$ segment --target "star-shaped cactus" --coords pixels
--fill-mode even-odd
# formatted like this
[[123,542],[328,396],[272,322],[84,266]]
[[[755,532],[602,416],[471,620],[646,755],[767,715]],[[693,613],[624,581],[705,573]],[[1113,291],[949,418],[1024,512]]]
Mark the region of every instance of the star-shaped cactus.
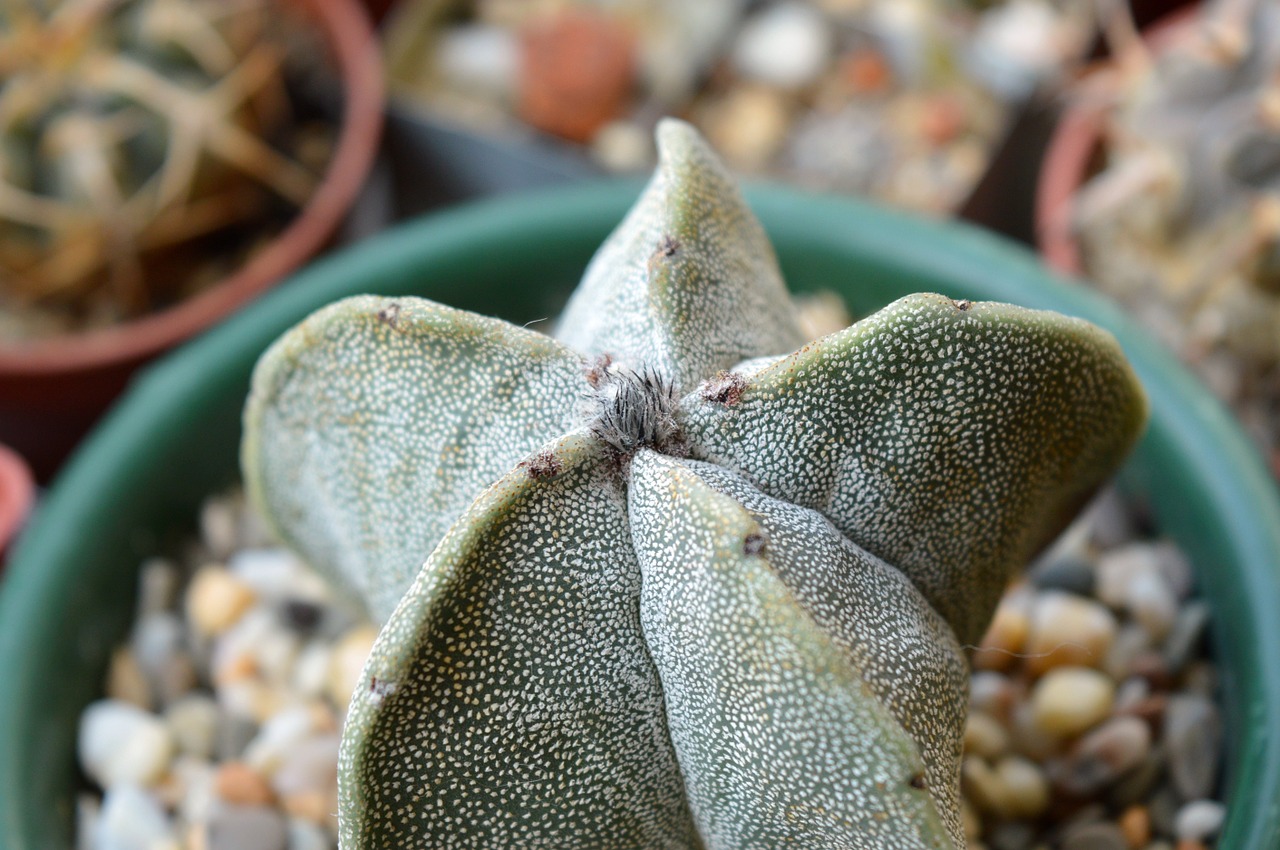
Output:
[[1005,305],[958,302],[934,294],[908,297],[844,331],[804,345],[770,245],[722,166],[690,126],[670,120],[659,126],[660,168],[634,209],[597,255],[562,319],[560,340],[416,299],[352,298],[321,311],[287,334],[260,362],[247,412],[243,465],[250,492],[285,539],[385,623],[351,704],[340,757],[340,829],[344,847],[767,848],[962,848],[958,780],[968,672],[961,645],[979,637],[1010,574],[1049,540],[1127,454],[1145,420],[1145,399],[1113,338],[1082,321]]

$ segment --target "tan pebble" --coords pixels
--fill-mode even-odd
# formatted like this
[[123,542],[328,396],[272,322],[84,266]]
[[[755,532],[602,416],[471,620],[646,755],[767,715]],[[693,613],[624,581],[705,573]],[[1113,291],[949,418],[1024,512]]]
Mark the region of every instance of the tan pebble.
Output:
[[250,678],[239,680],[217,688],[216,693],[218,702],[228,714],[261,724],[278,712],[284,703],[285,695],[268,687],[260,681]]
[[1050,797],[1049,785],[1042,771],[1033,761],[1017,756],[1005,756],[995,766],[995,771],[1006,791],[1005,798],[1005,809],[1000,814],[1006,819],[1035,818],[1044,812],[1048,805]]
[[338,719],[335,715],[333,708],[323,701],[313,700],[305,704],[312,721],[312,728],[317,732],[321,733],[338,731],[339,727]]
[[1024,586],[1010,590],[1001,600],[990,625],[973,654],[972,664],[975,669],[1003,671],[1011,668],[1024,648],[1030,626],[1030,608],[1033,597],[1028,588]]
[[274,795],[266,779],[249,765],[238,761],[227,761],[218,767],[214,781],[215,793],[226,802],[238,805],[269,805],[274,801]]
[[309,790],[289,794],[281,798],[281,807],[289,816],[320,824],[324,824],[336,810],[332,797],[328,792],[317,790]]
[[993,760],[1004,754],[1009,746],[1009,737],[1007,732],[997,720],[982,712],[972,712],[966,722],[963,738],[964,752],[974,754],[989,760]]
[[1176,850],[1208,850],[1204,843],[1197,840],[1189,839],[1182,839],[1177,842]]
[[1026,645],[1026,669],[1034,676],[1038,676],[1057,666],[1099,666],[1110,649],[1118,629],[1116,618],[1106,607],[1094,601],[1065,592],[1051,591],[1039,595],[1031,609],[1030,631]]
[[123,647],[115,650],[112,655],[108,672],[106,691],[108,697],[126,702],[144,709],[150,709],[151,699],[149,685],[136,657],[129,649]]
[[236,622],[254,603],[256,596],[251,588],[222,566],[207,566],[200,569],[192,579],[186,594],[186,608],[187,616],[196,631],[206,636],[220,634]]
[[207,850],[208,846],[208,837],[205,823],[191,823],[186,832],[183,847],[187,850]]
[[326,691],[331,700],[339,708],[345,710],[359,682],[362,671],[377,635],[375,627],[366,625],[350,629],[335,645],[331,657]]
[[1061,667],[1050,671],[1036,685],[1031,694],[1032,715],[1037,726],[1053,736],[1071,736],[1083,732],[1110,714],[1116,686],[1107,676],[1091,668],[1079,667]]
[[1117,820],[1128,847],[1132,850],[1142,850],[1151,839],[1151,819],[1149,810],[1145,806],[1135,804],[1126,809]]
[[1007,791],[998,775],[985,760],[975,756],[968,756],[962,762],[961,778],[963,793],[979,810],[997,815],[1008,809]]
[[240,653],[222,661],[213,672],[212,677],[213,683],[218,686],[227,685],[247,679],[253,678],[258,672],[258,667],[254,658],[249,653]]
[[776,153],[785,140],[790,121],[788,100],[780,92],[765,86],[745,85],[734,88],[722,99],[707,108],[704,124],[707,134],[713,145],[733,167],[751,170],[763,168]]

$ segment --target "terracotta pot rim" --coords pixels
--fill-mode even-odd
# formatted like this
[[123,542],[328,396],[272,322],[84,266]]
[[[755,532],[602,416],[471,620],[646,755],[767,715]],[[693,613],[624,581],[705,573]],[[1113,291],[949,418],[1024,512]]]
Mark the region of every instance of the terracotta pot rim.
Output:
[[35,486],[32,472],[22,458],[7,446],[0,444],[0,557],[2,557],[30,513],[35,499]]
[[343,91],[342,115],[335,150],[322,179],[308,203],[284,229],[248,263],[209,288],[170,307],[124,323],[81,333],[72,332],[16,345],[0,345],[0,377],[39,377],[110,368],[147,359],[208,328],[297,269],[317,252],[334,231],[356,197],[374,161],[381,130],[385,94],[378,43],[363,8],[354,0],[289,0],[314,19],[334,57]]

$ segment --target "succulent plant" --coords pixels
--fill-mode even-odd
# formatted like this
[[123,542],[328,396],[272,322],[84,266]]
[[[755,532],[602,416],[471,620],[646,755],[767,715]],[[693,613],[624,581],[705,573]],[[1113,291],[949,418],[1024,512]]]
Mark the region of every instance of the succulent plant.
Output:
[[1145,398],[1113,338],[1080,320],[1008,306],[912,295],[843,331],[804,345],[771,246],[722,165],[690,126],[667,119],[658,129],[659,169],[639,201],[595,257],[561,319],[558,339],[419,299],[360,296],[325,308],[288,333],[260,360],[247,410],[242,462],[249,491],[281,535],[384,624],[349,710],[340,757],[340,831],[344,847],[755,847],[960,848],[959,765],[968,680],[963,645],[978,639],[1011,572],[1053,536],[1126,454],[1145,420]]
[[[190,0],[12,0],[0,4],[0,308],[10,312],[26,310],[50,331],[129,318],[167,303],[227,272],[235,258],[224,258],[220,267],[176,253],[200,240],[222,254],[243,255],[271,217],[305,202],[317,183],[314,169],[276,148],[292,109],[280,81],[285,41],[270,28],[270,8],[261,0],[214,4]],[[35,336],[41,331],[11,322],[0,328],[0,336]],[[227,245],[229,231],[254,231],[249,222],[259,230]],[[302,143],[285,133],[289,146]]]

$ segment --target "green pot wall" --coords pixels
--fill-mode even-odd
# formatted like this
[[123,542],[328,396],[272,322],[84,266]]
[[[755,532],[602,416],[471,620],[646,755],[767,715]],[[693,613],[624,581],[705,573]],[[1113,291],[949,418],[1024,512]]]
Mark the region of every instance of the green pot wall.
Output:
[[[0,604],[0,847],[42,850],[70,845],[76,777],[74,738],[78,713],[98,692],[110,649],[127,635],[139,560],[178,530],[191,527],[200,499],[235,480],[240,411],[254,359],[282,331],[321,305],[351,293],[418,294],[523,324],[553,316],[592,253],[638,194],[637,184],[602,184],[486,203],[419,220],[317,264],[233,319],[149,370],[73,459],[14,554]],[[1219,406],[1160,349],[1106,302],[1052,277],[1025,251],[964,226],[916,220],[849,201],[764,187],[747,194],[777,246],[785,274],[793,289],[835,288],[859,315],[911,291],[934,290],[959,298],[1009,301],[1086,317],[1116,332],[1144,381],[1154,409],[1149,433],[1124,472],[1127,489],[1151,507],[1160,526],[1183,545],[1199,568],[1201,585],[1215,612],[1214,637],[1228,702],[1229,760],[1226,781],[1230,812],[1220,847],[1236,850],[1280,847],[1280,665],[1266,659],[1280,658],[1280,502],[1260,460]]]

